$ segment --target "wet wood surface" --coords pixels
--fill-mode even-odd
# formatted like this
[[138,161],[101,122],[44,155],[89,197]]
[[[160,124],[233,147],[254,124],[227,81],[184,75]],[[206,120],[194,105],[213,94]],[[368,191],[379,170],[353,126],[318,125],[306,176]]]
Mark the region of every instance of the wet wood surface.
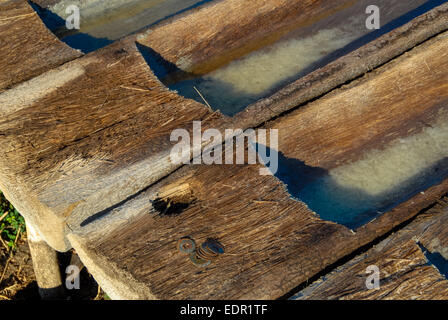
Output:
[[[383,299],[396,300],[412,300],[416,299],[427,300],[448,299],[448,281],[445,275],[440,272],[439,267],[443,272],[443,261],[448,267],[448,233],[445,226],[448,221],[448,201],[446,197],[403,229],[391,235],[366,252],[354,258],[326,276],[313,283],[308,287],[294,296],[293,299],[304,300],[308,299],[319,300],[336,299],[379,300]],[[368,289],[366,283],[367,277],[372,273],[365,270],[370,266],[375,266],[379,268],[380,273],[378,289]],[[442,264],[436,265],[427,258],[428,253],[441,256]]]
[[[259,3],[243,4],[233,0],[208,4],[193,14],[179,15],[139,34],[136,41],[141,44],[154,50],[167,62],[186,72],[202,74],[228,63],[230,59],[238,58],[257,49],[254,44],[265,46],[285,37],[293,30],[297,33],[304,32],[315,33],[314,25],[325,29],[325,24],[318,24],[331,15],[338,18],[329,20],[330,27],[340,27],[344,25],[345,17],[341,12],[355,16],[359,19],[359,12],[364,9],[362,5],[365,1],[345,1],[336,7],[329,3],[321,1],[262,1],[262,7]],[[323,94],[383,64],[413,47],[448,28],[448,4],[442,4],[429,12],[417,17],[408,23],[391,31],[351,52],[278,90],[273,94],[250,105],[230,119],[236,127],[246,128],[255,127],[283,113]],[[377,4],[387,12],[385,19],[392,19],[395,5],[387,1]],[[270,16],[269,9],[285,19],[275,24]],[[220,17],[220,11],[234,13],[226,18]],[[195,70],[199,65],[208,70]],[[259,34],[252,29],[264,31]],[[366,32],[360,32],[360,38]],[[260,6],[257,10],[253,6]]]
[[447,84],[448,78],[448,55],[446,51],[448,47],[447,33],[444,33],[383,66],[344,86],[299,109],[268,123],[266,128],[277,128],[279,132],[279,150],[286,157],[300,159],[311,166],[329,169],[358,160],[369,150],[382,148],[391,141],[420,132],[426,127],[445,116],[448,96]]
[[[259,174],[260,165],[197,165],[183,167],[165,179],[129,200],[116,206],[108,212],[84,220],[79,229],[74,224],[69,239],[87,266],[112,296],[124,298],[193,299],[270,299],[282,297],[327,267],[410,219],[442,197],[448,191],[448,180],[444,179],[401,203],[354,231],[340,224],[322,219],[302,202],[292,198],[284,184],[274,176],[263,176]],[[269,123],[265,127],[279,129],[279,150],[290,158],[304,161],[307,165],[330,169],[359,160],[368,150],[385,148],[394,141],[415,135],[439,121],[446,123],[446,111],[448,99],[447,80],[447,64],[448,34],[443,33],[359,79],[295,111]],[[219,239],[226,252],[205,268],[199,268],[177,249],[177,240],[188,235],[199,244],[210,238]],[[169,214],[155,205],[161,198],[184,204],[182,211]],[[431,143],[441,143],[436,139]]]
[[69,47],[58,39],[51,31],[47,29],[37,14],[26,1],[12,1],[9,0],[0,2],[0,71],[0,92],[4,91],[19,83],[27,80],[69,61],[81,56],[81,53]]
[[291,30],[311,23],[353,4],[352,0],[343,0],[335,7],[334,3],[320,0],[290,1],[284,0],[254,1],[242,3],[236,0],[227,0],[208,4],[192,16],[188,14],[163,23],[156,27],[147,34],[142,34],[138,41],[158,52],[166,60],[176,65],[182,70],[202,74],[241,56],[275,42]]

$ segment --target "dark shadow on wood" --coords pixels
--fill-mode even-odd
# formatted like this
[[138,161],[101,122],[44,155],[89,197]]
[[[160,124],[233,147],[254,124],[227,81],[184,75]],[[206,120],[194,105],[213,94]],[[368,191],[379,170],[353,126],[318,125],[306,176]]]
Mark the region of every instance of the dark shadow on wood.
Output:
[[14,300],[41,300],[41,298],[39,294],[39,289],[36,281],[32,281],[34,282],[31,282],[25,287],[18,291],[17,292],[13,297]]
[[[167,76],[171,75],[174,77],[182,78],[195,77],[195,76],[178,68],[175,64],[169,61],[164,59],[160,54],[151,48],[147,46],[143,45],[136,41],[137,48],[142,55],[146,62],[154,73],[164,85],[169,86],[170,82],[166,80]],[[176,82],[175,80],[172,82]]]
[[183,200],[174,201],[174,200],[157,198],[153,201],[151,201],[153,208],[162,216],[175,216],[180,214],[192,204],[195,202],[193,201]]
[[42,300],[65,300],[66,297],[64,288],[62,285],[54,288],[38,288],[39,294]]
[[58,28],[65,27],[66,21],[63,19],[46,8],[44,8],[37,4],[29,0],[28,1],[29,5],[31,6],[38,15],[44,24],[48,29],[54,33]]

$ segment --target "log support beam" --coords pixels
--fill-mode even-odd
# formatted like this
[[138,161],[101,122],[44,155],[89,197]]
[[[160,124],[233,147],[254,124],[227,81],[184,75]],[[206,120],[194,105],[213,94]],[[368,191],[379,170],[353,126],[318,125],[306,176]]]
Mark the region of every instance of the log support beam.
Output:
[[62,299],[64,296],[64,288],[63,288],[57,252],[46,243],[32,225],[27,222],[28,238],[28,242],[32,258],[34,271],[39,289],[39,294],[43,300],[56,299]]

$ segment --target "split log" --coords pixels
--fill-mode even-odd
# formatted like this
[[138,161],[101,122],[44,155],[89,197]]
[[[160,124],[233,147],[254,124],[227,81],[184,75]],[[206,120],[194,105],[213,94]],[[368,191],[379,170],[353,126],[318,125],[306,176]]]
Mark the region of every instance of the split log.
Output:
[[48,245],[33,227],[33,226],[27,223],[27,238],[33,263],[33,267],[39,289],[39,293],[42,299],[46,300],[51,299],[63,299],[65,293],[61,277],[61,272],[57,252]]
[[[269,98],[260,101],[235,117],[229,118],[217,113],[211,114],[205,106],[179,96],[162,85],[149,68],[134,41],[162,50],[160,46],[165,42],[170,23],[175,23],[181,32],[185,26],[174,18],[148,32],[128,37],[110,46],[47,72],[0,95],[1,107],[0,140],[0,187],[8,198],[41,233],[52,247],[62,251],[69,249],[70,245],[65,236],[67,222],[68,230],[79,227],[82,222],[122,202],[177,169],[179,165],[170,162],[169,153],[173,144],[169,140],[170,133],[177,128],[190,129],[192,120],[202,120],[203,130],[210,128],[246,128],[259,125],[282,112],[318,96],[388,60],[447,28],[447,5],[443,5],[426,14],[297,81]],[[234,9],[234,0],[218,2],[184,14],[180,18],[196,23],[209,10],[215,10],[224,3]],[[254,21],[267,18],[266,14],[277,3],[274,1],[261,11],[266,13],[256,17]],[[287,9],[277,7],[280,11],[287,15]],[[295,3],[297,11],[303,7]],[[253,15],[251,10],[244,14]]]
[[[304,162],[311,170],[326,171],[337,170],[347,165],[362,163],[368,153],[386,151],[398,142],[420,137],[440,126],[443,136],[433,135],[422,144],[415,155],[424,156],[426,144],[440,146],[442,162],[437,162],[432,174],[442,173],[431,185],[420,181],[402,198],[395,198],[395,190],[389,191],[392,199],[399,202],[354,230],[335,222],[324,219],[310,209],[304,202],[293,199],[288,186],[274,176],[260,176],[261,165],[205,165],[185,166],[148,189],[106,211],[82,221],[79,226],[72,224],[68,238],[88,268],[112,298],[205,299],[270,299],[284,296],[296,287],[335,262],[390,231],[395,227],[412,218],[445,194],[448,189],[446,166],[446,135],[448,93],[447,89],[448,33],[444,33],[426,42],[407,53],[350,84],[334,91],[302,108],[269,123],[264,127],[279,129],[279,151],[290,160]],[[178,239],[189,236],[199,244],[210,238],[218,239],[225,248],[225,253],[221,255],[206,268],[197,268],[177,247]],[[159,207],[160,202],[167,204],[171,198],[182,205],[181,210],[166,211],[167,205]],[[305,190],[311,185],[303,184]]]

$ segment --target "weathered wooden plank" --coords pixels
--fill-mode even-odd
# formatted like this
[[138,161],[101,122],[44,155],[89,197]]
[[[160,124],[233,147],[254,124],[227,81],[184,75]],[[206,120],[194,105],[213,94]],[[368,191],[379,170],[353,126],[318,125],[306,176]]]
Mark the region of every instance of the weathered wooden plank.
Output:
[[[253,108],[233,118],[227,118],[218,113],[211,115],[204,105],[182,98],[164,87],[152,73],[135,44],[135,36],[131,36],[106,48],[48,72],[0,95],[2,120],[0,126],[2,152],[0,174],[1,188],[18,209],[37,227],[51,245],[59,250],[67,250],[69,245],[64,236],[65,223],[69,220],[69,228],[77,228],[82,221],[126,199],[179,167],[168,160],[171,144],[168,137],[173,129],[184,127],[190,129],[191,120],[202,120],[203,130],[210,128],[245,128],[258,125],[278,113],[319,95],[387,60],[448,27],[446,21],[448,6],[444,4],[427,14],[304,78],[272,97],[261,101]],[[208,8],[227,2],[223,1],[181,16],[195,21]],[[177,19],[173,19],[138,38],[143,44],[146,36],[154,35]],[[158,45],[154,40],[149,45]],[[404,42],[403,35],[409,35]],[[160,37],[161,44],[166,41]]]
[[[372,299],[376,300],[383,299],[448,299],[448,281],[425,255],[429,252],[440,255],[448,261],[448,233],[445,227],[448,220],[448,203],[445,199],[419,217],[405,228],[390,236],[366,252],[354,258],[292,297],[299,300],[310,299]],[[367,268],[372,265],[378,266],[380,273],[379,289],[370,289],[366,288]]]
[[14,85],[29,79],[76,58],[83,54],[69,47],[65,44],[57,39],[44,25],[36,13],[30,6],[27,1],[4,1],[0,3],[0,74],[0,93]]
[[172,168],[172,164],[166,161],[166,150],[170,150],[169,136],[172,130],[183,126],[195,119],[204,119],[209,113],[206,107],[194,101],[185,99],[166,89],[151,72],[133,41],[118,43],[52,70],[1,95],[0,124],[2,152],[0,174],[1,188],[32,224],[36,226],[50,244],[60,250],[66,249],[62,237],[66,219],[74,209],[93,213],[109,207],[135,193],[154,181],[155,173]]
[[[448,34],[445,33],[415,48],[406,54],[347,86],[343,87],[308,105],[265,126],[279,129],[279,150],[292,159],[321,170],[339,169],[351,161],[357,165],[376,148],[387,153],[397,141],[417,138],[425,143],[413,150],[416,158],[426,155],[425,145],[435,145],[440,154],[435,156],[437,168],[442,169],[441,181],[434,181],[431,187],[421,181],[416,185],[426,191],[415,195],[415,187],[407,198],[393,190],[385,192],[396,202],[401,202],[353,231],[343,225],[324,219],[308,208],[304,202],[293,199],[286,185],[276,177],[259,175],[260,165],[203,165],[185,166],[142,193],[106,212],[85,220],[79,228],[73,224],[69,239],[90,271],[113,298],[179,298],[183,299],[220,298],[278,298],[333,263],[412,217],[446,193],[448,186],[443,164],[438,164],[437,159],[446,159],[446,135],[448,91],[446,85]],[[225,247],[225,253],[206,268],[198,269],[177,248],[178,239],[190,235],[199,245],[208,238],[217,238]],[[183,209],[168,215],[159,204],[161,198],[182,205]],[[429,129],[427,123],[442,134],[424,138]],[[398,83],[402,91],[394,89]],[[398,77],[407,80],[396,82]],[[418,171],[427,169],[424,164]],[[408,97],[404,105],[402,97]],[[320,139],[313,141],[315,134]],[[401,166],[396,164],[394,170]]]

